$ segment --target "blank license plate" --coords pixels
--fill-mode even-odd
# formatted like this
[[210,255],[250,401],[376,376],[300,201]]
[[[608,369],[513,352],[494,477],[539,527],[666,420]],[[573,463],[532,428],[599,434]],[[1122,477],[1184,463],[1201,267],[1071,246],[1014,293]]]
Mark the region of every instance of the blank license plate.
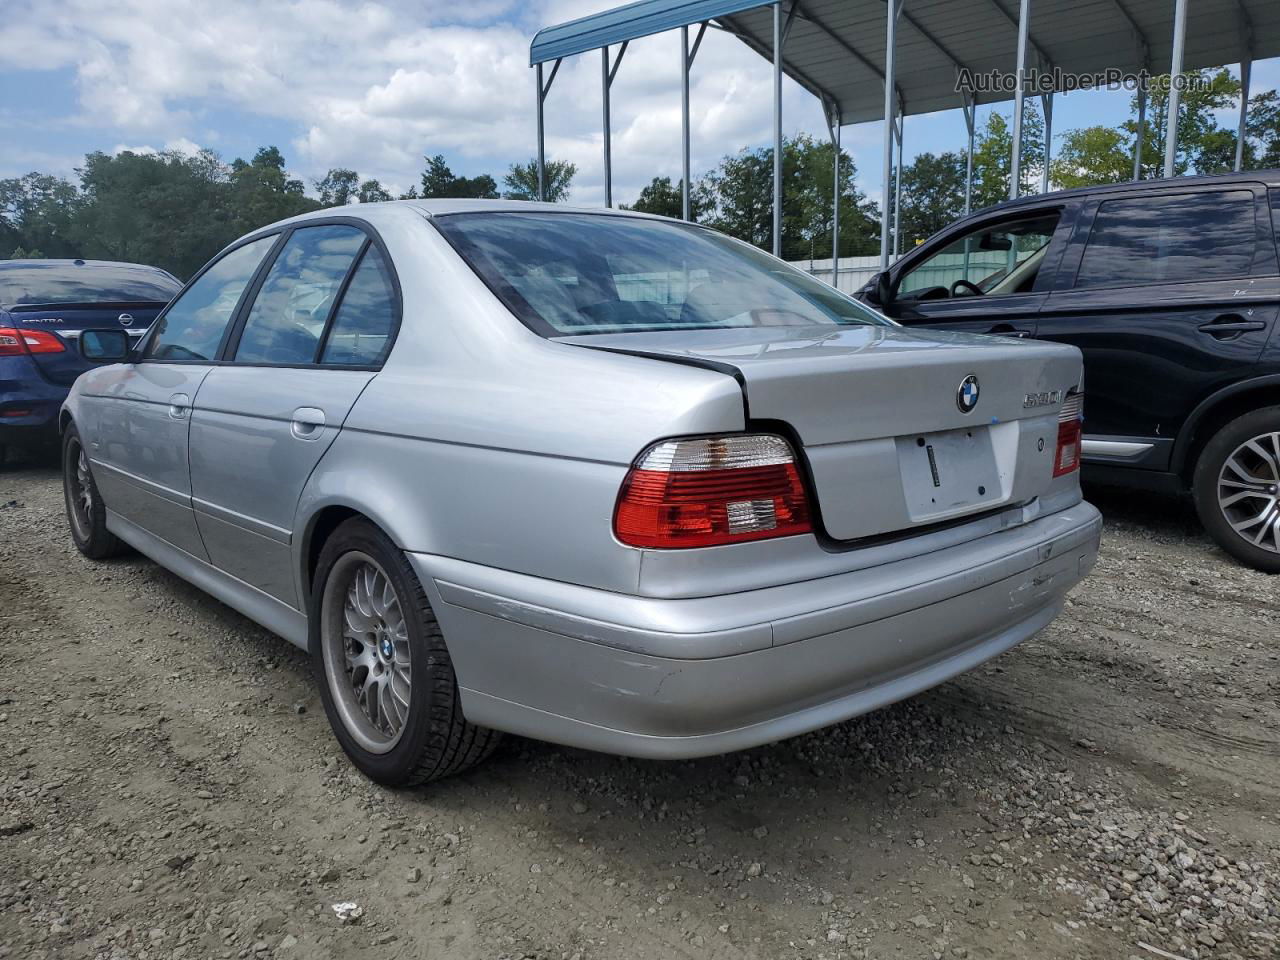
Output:
[[899,462],[907,508],[913,520],[922,520],[973,511],[1002,500],[999,471],[988,427],[976,426],[948,431],[906,435],[896,438]]

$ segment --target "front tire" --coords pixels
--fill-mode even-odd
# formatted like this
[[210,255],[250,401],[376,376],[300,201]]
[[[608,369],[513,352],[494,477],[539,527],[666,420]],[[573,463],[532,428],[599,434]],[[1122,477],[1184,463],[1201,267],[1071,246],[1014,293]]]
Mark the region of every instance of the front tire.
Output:
[[438,623],[420,582],[401,551],[379,529],[364,519],[351,519],[337,528],[322,547],[313,583],[311,607],[313,666],[326,713],[342,748],[361,771],[376,782],[393,787],[411,786],[453,775],[485,759],[497,747],[501,734],[466,722],[461,709],[456,676]]
[[1225,551],[1248,566],[1271,574],[1280,573],[1280,405],[1250,412],[1226,424],[1205,446],[1197,462],[1193,478],[1193,494],[1198,514],[1206,530]]
[[69,424],[64,434],[62,446],[62,458],[64,497],[70,530],[74,544],[83,555],[94,560],[106,559],[125,552],[126,545],[106,528],[106,509],[92,475],[87,454],[74,424]]

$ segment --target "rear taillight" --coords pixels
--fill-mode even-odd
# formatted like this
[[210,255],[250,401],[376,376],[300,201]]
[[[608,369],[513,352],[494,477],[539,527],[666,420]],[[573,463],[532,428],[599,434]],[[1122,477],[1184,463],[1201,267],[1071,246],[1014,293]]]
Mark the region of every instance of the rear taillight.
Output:
[[1078,469],[1080,462],[1083,412],[1083,394],[1078,392],[1069,393],[1060,410],[1057,443],[1055,454],[1053,476],[1055,478],[1066,475]]
[[59,353],[65,350],[64,344],[57,336],[44,331],[13,328],[0,328],[0,356],[10,356],[28,353],[36,354]]
[[659,442],[641,454],[623,482],[614,518],[614,533],[624,545],[650,548],[679,548],[711,546],[808,533],[812,530],[805,490],[789,442],[773,435],[738,435]]

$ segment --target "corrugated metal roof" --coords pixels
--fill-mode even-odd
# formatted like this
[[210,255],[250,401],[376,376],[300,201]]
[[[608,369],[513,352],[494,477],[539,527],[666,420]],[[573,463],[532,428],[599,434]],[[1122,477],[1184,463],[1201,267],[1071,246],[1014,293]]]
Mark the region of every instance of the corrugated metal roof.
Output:
[[[957,70],[1012,72],[1016,52],[1018,0],[907,0],[898,29],[896,86],[903,113],[918,114],[960,106],[956,85]],[[1106,70],[1168,72],[1171,55],[1174,0],[1031,0],[1029,65],[1088,75]],[[886,5],[884,0],[804,0],[798,3],[784,52],[785,72],[816,95],[839,106],[844,124],[882,119]],[[772,59],[772,13],[767,4],[707,0],[646,0],[538,32],[531,48],[531,63],[550,59],[712,18],[763,56]],[[1280,3],[1275,0],[1189,0],[1184,70],[1238,63],[1248,38],[1254,60],[1280,55]],[[1012,90],[976,94],[979,104],[1011,100]],[[784,13],[793,7],[784,0]]]

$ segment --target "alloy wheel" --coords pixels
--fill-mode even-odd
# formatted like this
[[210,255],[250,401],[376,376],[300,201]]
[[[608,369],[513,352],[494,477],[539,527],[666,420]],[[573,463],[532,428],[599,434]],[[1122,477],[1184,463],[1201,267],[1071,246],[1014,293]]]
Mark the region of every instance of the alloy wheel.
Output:
[[72,440],[72,452],[75,457],[75,466],[74,473],[68,476],[69,496],[72,517],[76,527],[76,532],[82,539],[88,537],[92,527],[93,495],[88,462],[83,446],[77,441]]
[[1268,433],[1253,438],[1240,445],[1226,459],[1219,473],[1217,488],[1218,504],[1228,523],[1239,536],[1252,545],[1274,553],[1280,553],[1280,433]]
[[328,685],[345,727],[362,747],[374,753],[385,753],[398,744],[408,718],[411,695],[411,648],[400,598],[382,567],[365,553],[354,551],[345,554],[333,567],[326,582],[322,603],[321,639]]

